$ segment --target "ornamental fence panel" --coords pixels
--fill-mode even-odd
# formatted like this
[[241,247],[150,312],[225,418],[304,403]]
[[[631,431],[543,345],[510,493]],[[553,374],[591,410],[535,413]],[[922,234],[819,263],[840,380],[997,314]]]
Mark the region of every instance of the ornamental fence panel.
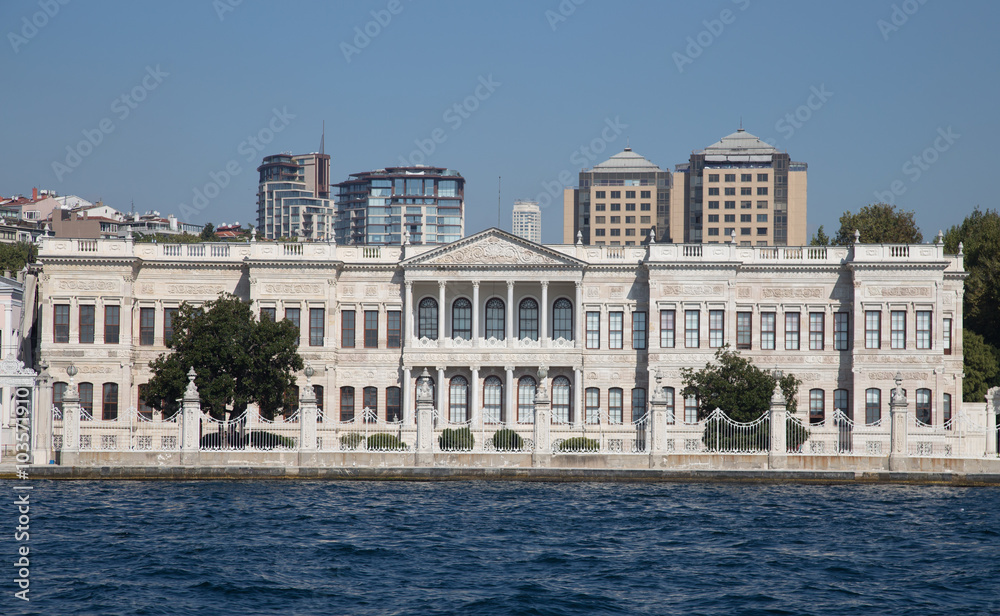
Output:
[[377,452],[384,453],[414,451],[416,444],[416,426],[404,426],[402,421],[389,422],[380,417],[371,409],[367,407],[350,421],[336,421],[323,417],[317,425],[317,450],[324,452]]

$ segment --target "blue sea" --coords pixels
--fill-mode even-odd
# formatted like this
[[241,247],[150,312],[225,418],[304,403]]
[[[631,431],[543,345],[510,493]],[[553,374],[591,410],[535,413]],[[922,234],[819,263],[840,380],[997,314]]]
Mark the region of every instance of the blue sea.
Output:
[[1000,615],[1000,489],[885,485],[811,486],[797,485],[460,482],[447,483],[262,481],[178,482],[32,482],[31,498],[29,603],[14,598],[16,507],[6,506],[2,614],[170,615],[349,614],[477,615],[676,614]]

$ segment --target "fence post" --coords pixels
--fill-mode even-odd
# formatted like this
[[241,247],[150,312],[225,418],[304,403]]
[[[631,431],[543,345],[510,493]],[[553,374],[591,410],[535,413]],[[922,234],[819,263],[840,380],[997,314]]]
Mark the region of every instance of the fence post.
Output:
[[901,373],[897,372],[895,379],[896,386],[892,391],[890,401],[890,444],[889,471],[905,470],[905,459],[908,455],[906,422],[907,400],[901,387],[902,379]]
[[997,443],[997,412],[1000,411],[1000,387],[993,387],[988,390],[986,408],[986,445],[985,452],[987,456],[996,456],[998,452]]
[[195,382],[196,374],[192,365],[187,374],[189,381],[182,400],[181,433],[181,464],[193,464],[198,461],[200,445],[201,411],[200,404],[200,397]]
[[543,366],[537,371],[538,381],[534,402],[534,449],[532,453],[532,467],[548,467],[551,458],[550,427],[551,418],[550,399],[546,383],[547,373],[547,368]]
[[302,393],[299,409],[299,466],[303,466],[304,458],[317,450],[317,402],[314,389],[311,383],[311,377],[315,372],[308,364],[304,369],[307,381]]
[[63,398],[63,441],[59,459],[60,465],[76,465],[79,461],[79,454],[81,441],[80,436],[80,408],[78,392],[72,378],[77,374],[78,370],[72,363],[67,369],[70,380]]
[[661,372],[658,368],[655,375],[656,386],[650,398],[650,424],[649,428],[650,438],[650,468],[656,468],[655,458],[666,454],[666,424],[667,402],[665,393],[661,384],[663,377]]
[[433,466],[433,443],[434,433],[432,413],[434,409],[433,402],[433,393],[430,386],[430,375],[425,367],[418,380],[418,385],[416,395],[416,417],[417,439],[415,457],[415,466]]
[[769,431],[770,437],[768,457],[768,469],[783,469],[787,467],[786,411],[787,407],[787,401],[781,389],[780,382],[783,375],[781,370],[777,370],[774,375],[776,381],[770,404],[769,415]]

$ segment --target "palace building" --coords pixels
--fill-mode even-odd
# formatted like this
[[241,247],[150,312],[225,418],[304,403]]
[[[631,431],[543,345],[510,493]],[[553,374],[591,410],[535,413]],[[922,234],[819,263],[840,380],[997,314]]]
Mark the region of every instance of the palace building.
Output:
[[856,244],[850,247],[784,247],[729,244],[539,245],[494,228],[447,244],[379,246],[263,242],[169,245],[120,240],[43,238],[39,253],[38,349],[54,382],[53,403],[59,406],[71,362],[80,371],[75,380],[84,410],[95,419],[112,419],[132,408],[147,415],[143,394],[151,360],[165,351],[173,314],[183,302],[204,303],[226,291],[246,300],[263,316],[289,319],[301,328],[300,352],[310,368],[323,417],[347,422],[369,408],[383,421],[414,422],[416,380],[424,372],[431,376],[438,421],[460,423],[478,415],[486,422],[529,422],[536,388],[543,384],[550,393],[552,422],[578,425],[628,422],[645,415],[655,374],[661,375],[671,419],[693,422],[696,400],[681,397],[681,368],[703,368],[723,345],[730,345],[762,367],[793,373],[802,381],[797,397],[800,415],[819,422],[839,409],[857,422],[872,423],[887,416],[894,376],[901,372],[917,420],[943,426],[961,406],[963,257],[943,254],[943,244],[901,245]]

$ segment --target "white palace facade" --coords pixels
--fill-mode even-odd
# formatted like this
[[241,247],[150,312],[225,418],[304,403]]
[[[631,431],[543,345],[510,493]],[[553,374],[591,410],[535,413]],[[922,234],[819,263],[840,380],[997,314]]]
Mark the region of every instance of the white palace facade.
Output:
[[311,368],[322,416],[348,422],[369,408],[383,421],[414,424],[416,380],[425,372],[432,378],[437,418],[456,424],[480,415],[486,423],[529,422],[538,378],[546,378],[553,423],[579,425],[630,422],[644,415],[657,372],[666,390],[670,420],[694,421],[694,400],[683,398],[681,368],[704,368],[721,346],[730,345],[762,367],[793,373],[802,381],[797,396],[799,415],[817,422],[839,410],[858,422],[888,417],[893,378],[900,372],[912,412],[923,424],[944,425],[961,406],[963,259],[943,252],[943,244],[897,245],[859,244],[849,247],[754,247],[731,244],[622,246],[538,245],[494,228],[442,246],[342,246],[325,243],[216,243],[173,245],[114,240],[43,238],[39,253],[39,354],[54,382],[53,403],[58,407],[72,362],[83,408],[94,419],[112,420],[128,411],[148,412],[142,397],[151,361],[166,351],[172,313],[184,302],[201,304],[227,292],[249,301],[261,316],[290,319],[301,327],[299,352]]

